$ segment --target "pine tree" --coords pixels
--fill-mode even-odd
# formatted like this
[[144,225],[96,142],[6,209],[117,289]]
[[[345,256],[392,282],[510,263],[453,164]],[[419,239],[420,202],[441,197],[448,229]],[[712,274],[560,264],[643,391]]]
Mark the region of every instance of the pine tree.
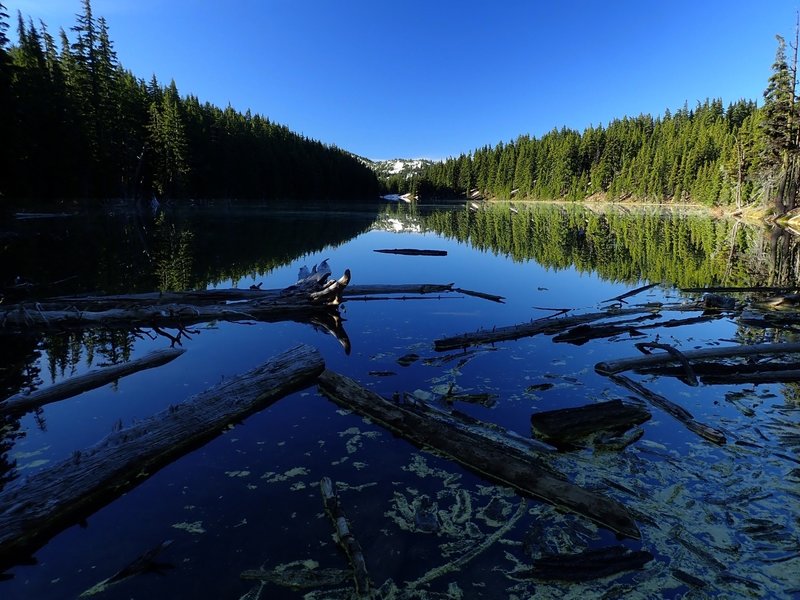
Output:
[[764,117],[762,124],[765,137],[765,151],[763,162],[774,209],[780,215],[794,208],[797,203],[798,181],[800,177],[800,161],[798,155],[798,105],[796,96],[797,40],[795,40],[794,57],[791,66],[787,63],[785,39],[777,35],[778,46],[767,88],[764,93]]

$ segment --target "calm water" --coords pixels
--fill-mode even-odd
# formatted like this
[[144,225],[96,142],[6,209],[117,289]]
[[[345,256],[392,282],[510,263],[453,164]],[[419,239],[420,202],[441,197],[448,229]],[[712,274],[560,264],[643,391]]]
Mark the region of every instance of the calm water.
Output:
[[[643,541],[621,543],[656,555],[644,570],[577,584],[533,580],[521,574],[541,553],[570,553],[621,542],[593,523],[487,482],[452,462],[415,447],[325,399],[313,387],[288,396],[168,466],[79,524],[64,530],[36,553],[36,564],[11,568],[12,579],[0,583],[1,598],[75,598],[164,540],[174,541],[158,558],[172,567],[130,578],[97,594],[105,598],[243,598],[347,598],[349,584],[302,591],[241,580],[240,572],[256,568],[348,569],[322,505],[318,483],[326,475],[334,480],[376,586],[386,598],[671,597],[792,597],[800,586],[797,424],[800,414],[795,384],[688,387],[674,378],[633,376],[729,435],[726,447],[712,446],[654,407],[642,438],[622,452],[599,452],[589,447],[559,454],[552,463],[578,484],[610,495],[635,511]],[[592,211],[556,206],[471,212],[462,207],[416,210],[405,207],[362,207],[305,211],[217,205],[147,215],[112,206],[95,213],[69,206],[58,218],[6,219],[1,276],[6,286],[20,275],[46,294],[230,287],[282,288],[295,282],[299,268],[328,259],[335,277],[349,267],[353,284],[446,283],[506,297],[504,304],[457,294],[419,300],[348,301],[341,308],[352,349],[348,356],[334,337],[303,323],[207,323],[182,342],[188,352],[173,362],[55,404],[20,419],[18,434],[5,440],[6,485],[25,485],[23,478],[99,441],[121,419],[124,425],[153,414],[302,341],[318,347],[329,369],[344,373],[384,396],[403,391],[434,401],[449,389],[495,395],[489,406],[459,404],[459,409],[529,437],[531,412],[631,396],[592,368],[603,359],[637,355],[635,342],[661,340],[683,349],[776,338],[775,331],[744,328],[731,318],[569,345],[541,335],[484,348],[464,363],[433,361],[435,338],[523,322],[566,308],[587,313],[609,305],[604,301],[646,283],[663,283],[628,302],[684,302],[696,298],[677,287],[780,284],[796,280],[796,252],[792,239],[697,215]],[[124,332],[3,336],[2,389],[7,393],[47,385],[101,364],[126,360],[169,345],[169,340]],[[438,531],[425,531],[415,519],[414,508],[429,501],[438,509]],[[446,249],[447,257],[400,256],[375,253],[376,248]],[[699,590],[676,578],[677,569],[707,583]],[[407,367],[397,361],[411,352],[421,358]]]

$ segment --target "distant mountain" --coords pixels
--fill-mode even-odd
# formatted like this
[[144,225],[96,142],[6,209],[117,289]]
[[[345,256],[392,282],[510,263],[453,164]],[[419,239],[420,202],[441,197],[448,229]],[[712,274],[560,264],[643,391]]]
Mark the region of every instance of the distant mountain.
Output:
[[372,161],[367,159],[363,159],[365,163],[375,172],[379,179],[386,179],[398,175],[404,176],[408,178],[419,173],[424,169],[435,162],[427,159],[395,159],[379,161]]

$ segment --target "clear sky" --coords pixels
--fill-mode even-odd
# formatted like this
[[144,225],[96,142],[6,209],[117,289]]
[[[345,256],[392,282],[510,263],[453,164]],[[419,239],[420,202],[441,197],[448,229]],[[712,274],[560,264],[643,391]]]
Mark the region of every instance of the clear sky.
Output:
[[[775,33],[792,39],[800,0],[596,0],[392,0],[92,0],[95,16],[105,16],[121,64],[146,80],[154,73],[163,84],[174,78],[182,94],[193,93],[203,101],[259,113],[302,134],[372,159],[423,157],[441,159],[526,134],[539,136],[555,127],[583,128],[642,113],[659,114],[709,98],[761,100],[776,50]],[[2,0],[10,14],[13,41],[17,10],[37,21],[41,18],[55,35],[61,26],[68,30],[81,6],[80,0]]]

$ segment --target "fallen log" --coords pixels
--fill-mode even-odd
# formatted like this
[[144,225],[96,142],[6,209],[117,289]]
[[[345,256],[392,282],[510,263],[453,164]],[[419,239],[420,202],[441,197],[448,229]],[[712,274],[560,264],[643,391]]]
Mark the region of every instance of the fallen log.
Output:
[[[0,315],[0,326],[30,328],[60,326],[112,326],[123,324],[171,325],[177,323],[194,323],[213,320],[262,320],[275,317],[282,318],[294,315],[306,315],[336,307],[341,301],[343,292],[350,280],[350,270],[345,270],[344,275],[337,280],[325,280],[301,282],[274,293],[235,303],[164,303],[161,299],[150,303],[143,297],[137,302],[117,300],[106,298],[79,305],[51,301],[29,304],[9,305]],[[265,294],[259,290],[254,293]]]
[[611,324],[603,324],[597,325],[583,324],[557,335],[553,338],[553,342],[567,342],[577,345],[581,345],[593,339],[606,338],[622,334],[639,335],[642,330],[658,328],[670,328],[708,322],[720,318],[721,313],[709,315],[704,315],[682,319],[673,319],[646,324],[638,324],[645,320],[656,318],[660,315],[645,315],[622,322],[622,321]]
[[624,303],[624,299],[631,297],[640,293],[661,285],[660,283],[654,283],[641,286],[629,291],[609,299],[602,301],[603,303],[610,302],[620,302]]
[[407,248],[403,249],[377,249],[373,251],[379,253],[414,256],[447,256],[447,251],[441,250],[419,249],[414,249]]
[[320,482],[320,490],[325,508],[334,525],[337,542],[345,553],[352,568],[356,597],[370,598],[371,583],[362,549],[358,541],[352,533],[350,527],[339,498],[334,489],[331,479],[324,476]]
[[[764,343],[766,344],[745,345],[726,347],[707,348],[682,352],[683,356],[688,360],[714,358],[724,358],[761,355],[800,353],[800,343]],[[628,370],[667,364],[676,362],[679,360],[670,354],[654,354],[597,363],[594,368],[599,374],[608,375],[618,373]]]
[[557,476],[529,457],[509,451],[508,447],[489,437],[479,436],[462,428],[444,426],[400,405],[389,401],[344,376],[325,370],[319,378],[319,390],[333,401],[369,418],[420,447],[433,449],[446,455],[486,478],[513,487],[523,493],[546,501],[587,518],[623,536],[639,539],[640,533],[632,517],[625,507],[613,499],[578,486]]
[[607,311],[555,318],[548,317],[521,324],[462,334],[446,338],[435,340],[434,347],[437,352],[502,341],[511,341],[543,333],[548,334],[554,334],[581,324],[624,315],[653,313],[659,310],[651,307],[641,307]]
[[627,571],[641,569],[655,557],[651,553],[643,550],[633,551],[620,545],[590,550],[575,554],[546,555],[534,560],[533,567],[529,573],[530,577],[542,580],[558,580],[575,582],[595,579],[608,576]]
[[618,399],[578,407],[536,412],[531,417],[531,422],[534,432],[545,441],[557,445],[566,444],[600,431],[608,431],[620,433],[644,422],[651,418],[650,412],[642,406],[624,403]]
[[710,426],[697,421],[689,411],[660,395],[646,388],[640,384],[622,375],[613,374],[608,377],[618,384],[634,392],[680,421],[691,431],[712,442],[721,445],[727,442],[724,433]]
[[21,414],[50,403],[77,395],[83,392],[100,387],[127,375],[166,364],[184,353],[185,349],[168,348],[155,351],[137,359],[124,363],[95,369],[81,375],[60,382],[51,386],[28,393],[20,393],[0,401],[0,414]]
[[230,424],[240,420],[291,392],[309,385],[324,368],[323,358],[314,347],[299,345],[270,359],[265,363],[243,374],[229,379],[181,403],[173,405],[155,415],[112,433],[94,446],[74,453],[68,458],[0,491],[0,568],[20,557],[20,553],[33,551],[63,528],[85,517],[139,483],[163,466],[212,439]]

